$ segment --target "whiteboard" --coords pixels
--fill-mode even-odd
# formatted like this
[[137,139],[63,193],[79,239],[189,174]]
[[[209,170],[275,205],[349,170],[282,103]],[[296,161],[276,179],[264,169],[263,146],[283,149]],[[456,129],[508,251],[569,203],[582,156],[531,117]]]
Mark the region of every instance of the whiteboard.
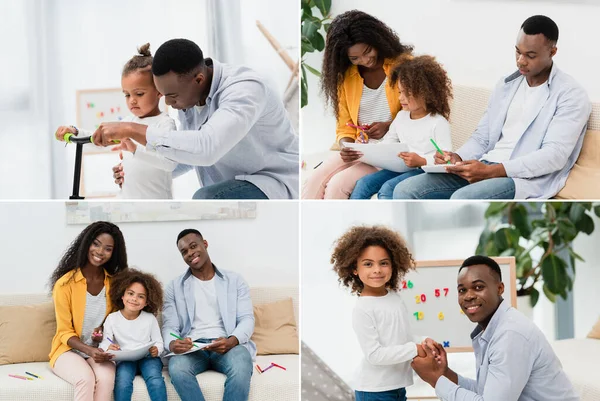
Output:
[[[416,262],[416,270],[409,273],[401,280],[400,293],[408,309],[413,335],[429,337],[446,347],[447,352],[473,352],[470,335],[477,325],[465,316],[458,303],[457,280],[458,271],[464,260],[422,261]],[[514,257],[492,257],[500,266],[502,274],[502,280],[505,286],[503,297],[509,300],[512,306],[516,308],[516,273]]]

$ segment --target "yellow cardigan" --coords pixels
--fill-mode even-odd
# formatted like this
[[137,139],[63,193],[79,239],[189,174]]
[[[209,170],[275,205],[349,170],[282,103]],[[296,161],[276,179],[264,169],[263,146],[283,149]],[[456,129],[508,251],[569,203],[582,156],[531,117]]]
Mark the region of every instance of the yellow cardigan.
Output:
[[[348,122],[358,126],[358,115],[363,86],[363,79],[360,75],[357,65],[352,65],[345,73],[344,79],[340,88],[338,99],[338,115],[336,131],[336,143],[339,143],[340,139],[346,137],[354,139],[359,135],[358,129],[347,126]],[[401,108],[398,91],[397,87],[392,87],[388,79],[385,89],[387,99],[391,114],[393,120],[398,112]],[[392,67],[399,61],[395,59],[385,59],[383,67],[386,74],[389,77]]]
[[[66,342],[73,336],[81,337],[86,304],[87,283],[80,269],[79,268],[64,275],[58,280],[54,286],[53,293],[57,326],[57,331],[52,341],[51,350],[49,355],[51,368],[53,367],[58,357],[72,348]],[[112,310],[112,306],[110,300],[109,293],[111,276],[105,270],[104,286],[106,290],[106,317]]]

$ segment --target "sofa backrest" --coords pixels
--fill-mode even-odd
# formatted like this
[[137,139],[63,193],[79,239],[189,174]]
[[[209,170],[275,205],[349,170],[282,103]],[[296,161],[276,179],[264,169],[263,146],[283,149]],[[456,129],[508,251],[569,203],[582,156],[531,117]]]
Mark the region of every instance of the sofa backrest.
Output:
[[[491,92],[491,90],[482,88],[460,85],[454,85],[453,90],[454,98],[450,104],[451,108],[450,120],[453,150],[456,150],[464,144],[475,130],[486,109]],[[588,122],[587,130],[600,130],[600,103],[593,103],[591,116]]]
[[[296,322],[298,325],[299,319],[299,292],[298,287],[255,287],[250,289],[250,295],[254,305],[269,303],[285,299],[291,297],[293,301]],[[0,306],[6,306],[36,304],[48,302],[52,301],[51,297],[47,294],[41,293],[36,293],[32,294],[0,294]]]

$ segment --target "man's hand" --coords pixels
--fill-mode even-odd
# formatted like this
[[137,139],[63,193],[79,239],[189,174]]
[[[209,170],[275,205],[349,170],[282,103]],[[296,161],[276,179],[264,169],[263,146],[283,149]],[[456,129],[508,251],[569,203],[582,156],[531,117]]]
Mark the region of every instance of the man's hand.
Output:
[[158,348],[155,346],[153,346],[149,348],[149,350],[151,357],[157,357],[158,355]]
[[169,347],[170,351],[176,354],[180,354],[188,351],[193,347],[193,343],[191,339],[189,337],[184,340],[174,340],[169,343]]
[[502,164],[488,165],[476,160],[466,160],[468,161],[459,162],[454,166],[445,168],[450,173],[456,174],[471,183],[475,183],[486,179],[498,177],[506,177],[506,172]]
[[142,145],[146,145],[146,134],[147,126],[142,124],[123,122],[102,122],[92,136],[93,143],[98,146],[107,146],[112,145],[127,138],[131,138]]
[[368,129],[365,130],[365,133],[372,139],[381,139],[388,131],[391,124],[391,122],[377,122],[370,124]]
[[427,162],[424,158],[413,152],[402,152],[398,154],[398,157],[402,158],[407,167],[420,167],[427,164]]
[[438,152],[437,151],[434,155],[434,163],[437,164],[446,164],[449,160],[451,164],[455,164],[458,162],[462,161],[462,158],[457,154],[452,152],[444,151],[444,155],[443,156]]
[[438,363],[429,347],[426,346],[422,349],[427,353],[425,357],[416,356],[413,360],[411,366],[416,373],[426,382],[435,388],[435,386],[439,378],[446,372],[447,364],[446,365]]
[[239,340],[234,336],[230,336],[229,338],[219,338],[208,345],[203,349],[205,350],[212,351],[216,352],[220,354],[225,354],[231,349],[239,344]]

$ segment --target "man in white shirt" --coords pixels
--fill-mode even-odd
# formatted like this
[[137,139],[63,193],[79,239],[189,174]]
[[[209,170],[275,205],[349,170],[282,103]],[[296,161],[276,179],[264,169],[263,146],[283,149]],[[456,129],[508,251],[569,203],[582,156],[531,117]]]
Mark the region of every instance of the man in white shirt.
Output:
[[[163,311],[163,337],[166,348],[176,355],[169,359],[169,373],[173,384],[182,401],[204,401],[204,397],[195,376],[209,369],[217,371],[226,375],[223,401],[244,401],[248,399],[254,359],[256,355],[256,346],[250,339],[254,330],[254,315],[248,286],[242,277],[236,273],[217,269],[211,260],[207,250],[208,244],[199,231],[192,229],[185,229],[177,236],[177,246],[185,262],[189,268],[183,275],[170,282],[166,287]],[[210,343],[200,350],[192,351],[199,346],[193,343]]]
[[393,199],[546,199],[556,195],[565,184],[568,175],[580,152],[587,124],[591,111],[591,104],[584,89],[571,77],[560,70],[552,60],[557,51],[558,26],[547,16],[536,15],[529,18],[522,24],[515,47],[517,71],[500,81],[491,95],[487,110],[470,139],[456,153],[444,150],[444,155],[436,154],[435,159],[437,164],[444,164],[449,161],[456,166],[445,168],[449,174],[424,174],[410,178],[397,185],[394,191]]

